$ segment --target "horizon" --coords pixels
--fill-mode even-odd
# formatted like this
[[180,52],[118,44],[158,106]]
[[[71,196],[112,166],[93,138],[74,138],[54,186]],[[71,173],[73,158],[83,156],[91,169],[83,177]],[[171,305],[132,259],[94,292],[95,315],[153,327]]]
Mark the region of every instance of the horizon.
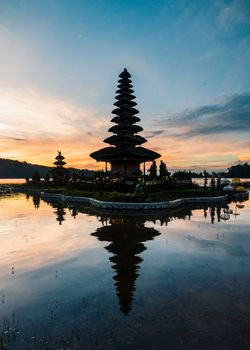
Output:
[[88,155],[106,145],[102,141],[111,134],[107,131],[111,126],[112,111],[119,73],[126,67],[131,75],[139,111],[140,125],[144,130],[139,134],[149,140],[144,146],[159,153],[170,170],[213,171],[223,171],[233,165],[250,162],[250,72],[249,68],[250,50],[250,3],[242,1],[175,1],[111,1],[107,4],[99,1],[42,1],[14,0],[0,3],[0,43],[1,47],[0,84],[0,158],[23,161],[34,164],[52,166],[58,149],[62,151],[68,167],[102,170],[105,164],[96,162]]

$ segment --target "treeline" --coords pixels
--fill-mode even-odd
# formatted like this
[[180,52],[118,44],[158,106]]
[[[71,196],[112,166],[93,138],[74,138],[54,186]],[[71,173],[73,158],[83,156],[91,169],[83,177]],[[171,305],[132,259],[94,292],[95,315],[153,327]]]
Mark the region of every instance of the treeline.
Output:
[[228,171],[227,176],[230,177],[235,178],[233,177],[244,178],[250,178],[250,164],[246,163],[245,163],[241,165],[236,165],[229,168]]
[[49,167],[40,165],[36,165],[25,162],[22,162],[14,160],[4,159],[0,158],[0,178],[31,178],[34,172],[38,172],[39,173],[41,177],[45,177],[45,175],[52,169]]
[[220,177],[231,178],[250,178],[250,164],[246,163],[242,164],[241,164],[230,167],[227,172],[207,172],[205,169],[204,171],[199,173],[193,172],[189,172],[192,178],[210,177],[214,176],[215,177],[222,176]]
[[[38,172],[41,178],[45,178],[46,174],[53,168],[45,166],[32,164],[25,162],[21,162],[19,161],[0,158],[0,178],[31,178],[34,172]],[[189,171],[188,173],[192,178],[211,177],[213,174],[216,178],[219,174],[222,177],[227,177],[232,178],[236,177],[243,178],[250,178],[250,164],[245,163],[240,165],[236,165],[229,168],[227,172],[209,173],[206,171],[198,173]],[[86,174],[84,176],[93,176],[93,171],[84,170]],[[79,171],[79,170],[71,168],[74,170]]]

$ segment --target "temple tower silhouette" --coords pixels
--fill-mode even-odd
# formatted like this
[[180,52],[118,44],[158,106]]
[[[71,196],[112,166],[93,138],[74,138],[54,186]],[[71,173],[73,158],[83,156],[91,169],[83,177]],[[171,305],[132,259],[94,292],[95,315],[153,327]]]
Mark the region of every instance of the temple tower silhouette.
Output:
[[111,113],[116,115],[111,120],[111,122],[116,124],[107,130],[114,134],[103,141],[111,146],[110,147],[106,147],[90,154],[90,156],[99,162],[99,161],[106,162],[106,171],[107,169],[107,163],[111,163],[111,174],[123,176],[132,176],[140,174],[140,164],[143,163],[145,169],[145,162],[152,161],[160,157],[161,155],[155,152],[140,146],[140,145],[148,141],[137,133],[143,130],[143,127],[135,124],[141,120],[136,115],[140,112],[134,107],[138,104],[134,101],[136,97],[133,94],[133,89],[130,73],[125,68],[119,76],[116,100],[117,100],[114,104],[116,108]]

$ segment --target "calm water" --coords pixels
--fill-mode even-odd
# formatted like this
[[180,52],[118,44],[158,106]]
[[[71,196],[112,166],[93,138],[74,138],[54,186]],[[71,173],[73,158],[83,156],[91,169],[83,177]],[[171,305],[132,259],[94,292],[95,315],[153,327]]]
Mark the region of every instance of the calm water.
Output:
[[250,201],[243,202],[244,208],[238,208],[234,202],[229,205],[234,214],[225,214],[223,208],[217,207],[196,209],[188,208],[169,213],[163,211],[159,213],[126,215],[95,212],[89,208],[64,208],[62,204],[50,204],[40,200],[38,195],[31,197],[18,194],[0,197],[0,349],[192,349],[248,349],[250,340]]
[[0,185],[3,184],[1,185],[8,184],[25,184],[26,182],[27,181],[23,178],[16,178],[10,179],[0,178]]

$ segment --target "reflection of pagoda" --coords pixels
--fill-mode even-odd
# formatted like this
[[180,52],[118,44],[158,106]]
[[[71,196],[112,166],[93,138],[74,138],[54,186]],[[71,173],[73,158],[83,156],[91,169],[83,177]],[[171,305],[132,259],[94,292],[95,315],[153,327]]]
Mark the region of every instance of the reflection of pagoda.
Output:
[[113,264],[112,266],[116,273],[114,277],[117,294],[122,312],[127,315],[132,308],[133,295],[135,290],[135,281],[138,276],[139,264],[144,260],[139,256],[146,248],[143,242],[154,239],[154,237],[160,234],[158,231],[153,228],[146,228],[143,223],[134,222],[129,219],[119,217],[110,220],[111,225],[109,225],[98,228],[96,232],[91,235],[97,236],[100,241],[107,241],[111,243],[104,248],[114,255],[109,259]]
[[154,160],[160,157],[160,154],[140,146],[148,140],[136,134],[144,129],[141,127],[134,124],[140,120],[137,116],[134,116],[140,112],[134,107],[138,104],[134,101],[135,97],[133,94],[132,86],[129,72],[125,69],[119,76],[121,78],[118,82],[118,87],[116,99],[117,101],[113,104],[117,107],[111,112],[116,115],[111,121],[116,124],[109,129],[109,131],[115,134],[105,139],[104,141],[112,146],[104,148],[90,154],[91,157],[98,161],[106,162],[106,170],[107,168],[107,162],[111,163],[111,173],[126,176],[139,174],[140,170],[140,163],[143,163]]
[[56,211],[54,212],[56,215],[57,216],[56,219],[59,223],[59,225],[62,225],[62,223],[65,219],[64,217],[66,213],[64,210],[64,209],[63,205],[58,206],[60,205],[58,205],[56,208]]
[[54,183],[60,185],[64,183],[64,177],[67,170],[67,169],[64,168],[64,165],[66,165],[66,162],[63,160],[65,159],[63,155],[62,156],[61,151],[58,151],[58,155],[55,158],[55,162],[53,163],[56,167],[53,168],[51,172],[52,172],[53,180]]
[[40,193],[34,193],[32,196],[34,206],[37,210],[40,206],[40,201],[41,197]]
[[[96,216],[103,226],[97,229],[92,235],[96,237],[101,241],[106,241],[110,243],[104,248],[113,255],[109,259],[115,272],[113,279],[121,310],[126,316],[133,307],[134,294],[136,287],[136,280],[139,275],[140,264],[143,260],[139,255],[147,249],[143,243],[153,239],[161,233],[152,227],[145,227],[145,223],[153,223],[159,225],[163,225],[167,226],[169,222],[177,219],[188,220],[192,215],[192,210],[203,208],[205,218],[209,209],[206,205],[193,205],[189,207],[178,208],[168,211],[163,210],[146,212],[139,211],[131,212],[119,212],[107,210],[100,210],[94,209],[85,205],[75,204],[70,204],[69,208],[71,212],[71,215],[75,217],[79,213],[84,213]],[[65,212],[64,209],[65,203],[56,203],[44,200],[57,209],[55,212],[58,220],[60,225],[64,219]],[[211,207],[210,211],[212,224],[215,219],[215,208]],[[216,213],[218,221],[220,220],[221,207],[216,207]]]

